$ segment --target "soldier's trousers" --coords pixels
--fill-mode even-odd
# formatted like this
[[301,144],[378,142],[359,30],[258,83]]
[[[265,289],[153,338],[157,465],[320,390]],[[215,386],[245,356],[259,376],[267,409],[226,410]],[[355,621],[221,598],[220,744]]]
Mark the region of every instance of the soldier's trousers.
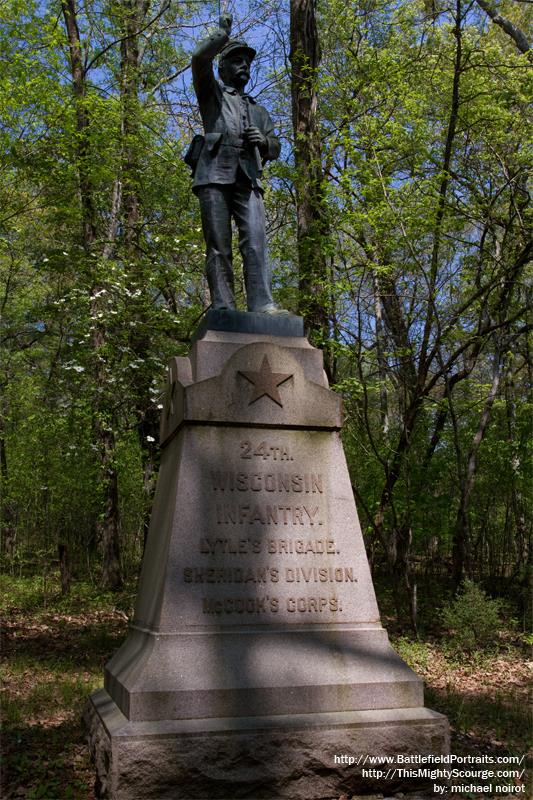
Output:
[[239,236],[239,247],[243,261],[244,275],[248,311],[262,311],[273,304],[271,289],[271,270],[268,262],[263,199],[260,190],[244,182],[232,184],[211,184],[194,188],[200,203],[203,231],[206,244],[206,270],[213,308],[235,308],[231,218],[235,220]]

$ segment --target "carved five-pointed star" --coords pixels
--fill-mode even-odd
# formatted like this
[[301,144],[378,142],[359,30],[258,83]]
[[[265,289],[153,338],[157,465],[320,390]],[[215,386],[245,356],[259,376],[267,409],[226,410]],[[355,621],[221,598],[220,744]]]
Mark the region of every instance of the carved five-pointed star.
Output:
[[262,361],[261,367],[259,371],[239,371],[239,373],[255,386],[249,404],[250,405],[263,396],[268,396],[281,407],[283,407],[278,387],[290,378],[293,374],[276,373],[272,372],[268,358],[265,354]]

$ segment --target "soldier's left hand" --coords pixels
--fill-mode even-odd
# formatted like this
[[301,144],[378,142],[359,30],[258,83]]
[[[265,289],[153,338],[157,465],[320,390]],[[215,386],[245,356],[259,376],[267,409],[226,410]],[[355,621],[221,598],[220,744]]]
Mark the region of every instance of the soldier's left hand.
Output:
[[257,127],[258,126],[250,125],[243,131],[243,135],[246,143],[252,146],[257,146],[261,150],[266,149],[267,143],[267,139]]

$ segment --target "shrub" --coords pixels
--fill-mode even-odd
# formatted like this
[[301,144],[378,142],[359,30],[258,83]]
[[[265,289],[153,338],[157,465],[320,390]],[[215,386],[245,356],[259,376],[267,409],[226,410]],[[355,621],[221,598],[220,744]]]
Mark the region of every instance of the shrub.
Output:
[[499,614],[501,610],[501,601],[490,599],[482,589],[471,580],[465,578],[458,595],[451,603],[444,607],[441,617],[444,625],[452,631],[450,642],[454,648],[468,651],[488,646],[497,639],[499,627]]

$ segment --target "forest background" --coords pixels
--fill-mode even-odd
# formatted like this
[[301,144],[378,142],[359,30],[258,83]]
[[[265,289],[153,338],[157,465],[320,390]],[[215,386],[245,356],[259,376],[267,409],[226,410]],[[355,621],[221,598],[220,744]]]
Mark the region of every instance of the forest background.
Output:
[[[464,653],[488,643],[522,645],[530,628],[532,556],[531,539],[531,205],[527,179],[531,164],[531,52],[528,42],[533,6],[530,2],[339,0],[241,0],[223,6],[235,15],[234,31],[257,48],[251,91],[271,111],[283,144],[281,159],[268,167],[267,216],[276,297],[281,305],[305,316],[313,343],[323,348],[330,385],[344,397],[344,443],[371,566],[392,625],[414,638],[454,630]],[[200,0],[3,0],[0,9],[0,302],[3,314],[1,380],[2,569],[7,613],[78,608],[105,589],[112,613],[125,614],[116,598],[134,595],[158,469],[158,422],[168,358],[187,353],[192,334],[209,304],[203,269],[204,251],[198,207],[182,157],[193,134],[201,130],[189,69],[192,46],[218,20],[219,6]],[[239,303],[243,301],[242,275],[237,267]],[[475,620],[490,620],[484,631]]]

